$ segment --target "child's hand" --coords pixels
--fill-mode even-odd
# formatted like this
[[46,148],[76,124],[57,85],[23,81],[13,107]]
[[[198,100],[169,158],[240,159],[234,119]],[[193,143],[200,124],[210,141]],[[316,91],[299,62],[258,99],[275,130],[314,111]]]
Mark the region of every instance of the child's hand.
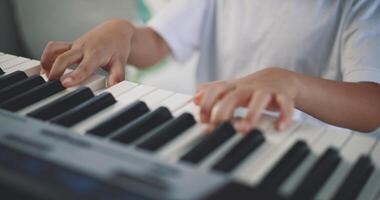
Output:
[[276,121],[276,128],[281,131],[287,128],[292,118],[293,111],[295,106],[295,99],[298,93],[299,83],[296,73],[278,68],[268,68],[240,79],[228,81],[220,81],[212,82],[200,85],[197,94],[194,99],[195,104],[200,105],[200,116],[201,122],[210,124],[211,128],[225,121],[231,120],[235,109],[242,106],[249,108],[245,117],[235,122],[235,128],[241,132],[247,132],[255,127],[261,116],[266,109],[279,112],[280,116]]
[[78,66],[72,74],[63,80],[63,85],[66,87],[70,87],[78,84],[93,74],[97,67],[101,67],[109,72],[110,76],[109,75],[108,85],[111,86],[123,80],[125,75],[124,70],[129,55],[131,44],[131,39],[133,34],[134,28],[130,23],[124,20],[112,20],[98,26],[81,37],[77,40],[71,43],[61,42],[50,42],[46,47],[41,58],[42,72],[46,74],[50,80],[53,79],[60,79],[66,68],[73,64],[78,64]]

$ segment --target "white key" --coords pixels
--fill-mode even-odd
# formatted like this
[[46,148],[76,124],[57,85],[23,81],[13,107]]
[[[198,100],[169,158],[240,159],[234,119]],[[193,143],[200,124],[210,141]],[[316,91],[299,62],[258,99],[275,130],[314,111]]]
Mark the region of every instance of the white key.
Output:
[[[95,74],[93,75],[82,82],[81,85],[85,86],[89,88],[94,92],[98,91],[99,90],[104,89],[106,85],[106,81],[105,77],[100,75]],[[70,75],[73,71],[72,69],[66,69],[66,70],[64,73],[64,74],[61,79],[63,80]],[[47,81],[46,75],[43,75],[43,76]]]
[[[24,115],[30,112],[48,104],[48,103],[52,102],[74,90],[78,88],[79,87],[72,87],[49,97],[25,108],[18,112],[19,114]],[[105,78],[102,76],[98,75],[94,75],[85,81],[83,86],[90,88],[93,92],[102,88],[105,86]],[[70,73],[73,70],[67,69],[65,72],[64,76]],[[42,76],[45,80],[47,79],[46,75],[42,75]]]
[[4,53],[0,52],[0,56],[4,55]]
[[17,58],[6,61],[2,63],[0,63],[0,68],[4,70],[2,71],[6,71],[11,68],[16,66],[17,65],[24,63],[28,61],[30,61],[30,59],[22,57],[17,57]]
[[108,92],[112,94],[115,97],[117,97],[133,88],[137,86],[139,84],[127,81],[123,81],[111,87],[101,91],[97,92],[97,94],[104,92]]
[[235,145],[243,138],[243,134],[236,133],[233,137],[228,140],[222,145],[209,155],[199,164],[199,168],[206,171],[207,170],[209,170],[213,165],[214,164],[221,159],[222,156],[224,155]]
[[83,134],[88,130],[107,119],[125,107],[139,99],[149,94],[155,90],[155,88],[150,86],[140,85],[139,85],[135,87],[132,87],[124,93],[123,94],[119,94],[119,96],[116,96],[117,103],[107,108],[93,116],[80,123],[73,127],[73,129],[82,134]]
[[378,142],[374,149],[372,151],[370,155],[370,157],[375,167],[375,169],[370,178],[367,182],[363,189],[358,197],[358,200],[369,200],[369,199],[373,200],[377,199],[378,200],[380,199],[380,142]]
[[[269,149],[267,153],[262,153],[261,158],[258,158],[256,162],[252,163],[249,171],[244,174],[250,174],[250,176],[246,176],[240,177],[249,184],[258,184],[262,179],[286,153],[298,140],[304,140],[310,146],[317,138],[321,136],[324,131],[324,127],[317,127],[311,126],[307,124],[303,124],[295,129],[294,133],[290,135],[287,139],[281,138],[287,136],[280,136],[280,138],[275,137],[285,133],[276,133],[270,132],[265,134],[266,140],[263,147]],[[281,140],[282,142],[278,144],[277,140]],[[294,125],[297,126],[297,124]]]
[[159,158],[168,162],[176,162],[180,157],[181,156],[190,150],[193,146],[197,144],[205,137],[207,130],[207,126],[203,124],[198,123],[187,130],[178,137],[174,139],[164,146],[158,151],[158,154]]
[[140,100],[146,103],[148,107],[152,110],[153,110],[159,106],[160,106],[161,102],[173,95],[174,95],[174,92],[173,92],[166,90],[159,89],[141,98]]
[[26,62],[15,66],[7,70],[6,69],[6,73],[11,73],[15,71],[23,71],[29,76],[35,75],[40,73],[40,67],[41,69],[40,62],[36,60],[31,60]]
[[[196,118],[199,118],[199,110],[200,110],[198,106],[196,105],[191,101],[190,102],[186,104],[182,107],[174,112],[173,115],[174,116],[178,116],[182,114],[188,112],[186,113],[191,113]],[[196,120],[199,121],[198,119]]]
[[[95,74],[83,81],[80,85],[87,87],[93,91],[95,93],[100,90],[104,89],[106,85],[106,81],[105,77],[100,75]],[[61,80],[63,80],[70,75],[73,71],[72,69],[66,69],[62,77],[61,76]],[[46,74],[42,74],[44,75],[40,75],[46,80],[44,81],[48,81]]]
[[149,86],[144,85],[140,85],[136,87],[126,93],[121,95],[116,98],[119,102],[121,102],[125,105],[129,105],[129,104],[134,102],[134,101],[138,100],[144,96],[156,90],[156,88]]
[[163,102],[162,102],[161,106],[167,107],[172,113],[179,109],[183,106],[190,102],[192,98],[193,97],[189,95],[181,94],[177,93],[169,98]]
[[[214,163],[215,164],[218,161],[235,145],[244,137],[244,134],[240,133],[236,133],[236,134],[220,147],[217,149],[212,153],[200,164],[200,168],[206,170],[210,169]],[[263,130],[264,130],[269,127],[271,122],[270,120],[271,119],[264,116],[260,121],[257,126],[258,129]],[[247,159],[243,161],[238,165],[241,165],[249,159],[247,158]]]
[[106,78],[104,76],[98,75],[94,75],[84,81],[82,84],[83,85],[89,88],[94,92],[98,91],[99,90],[104,89],[106,85]]
[[[170,162],[174,162],[178,160],[183,154],[188,152],[192,148],[196,145],[207,136],[207,125],[198,123],[186,131],[179,137],[173,140],[162,148],[158,153],[158,154],[162,159]],[[207,158],[202,167],[203,169],[207,169],[210,165],[226,151],[233,146],[240,136],[234,136],[234,138],[229,141],[215,152],[213,154],[211,157]],[[259,128],[264,128],[264,125],[270,123],[264,123],[265,120],[262,120],[259,124]],[[185,111],[193,114],[194,110],[189,109],[191,110]],[[188,109],[183,109],[186,110]]]
[[88,130],[103,122],[108,119],[112,116],[117,113],[125,107],[126,107],[126,105],[122,103],[118,102],[114,104],[99,112],[95,115],[90,117],[76,125],[71,128],[80,134],[85,134],[87,130]]
[[[68,77],[66,76],[71,73],[73,70],[71,69],[66,69],[63,74],[62,78]],[[48,78],[46,74],[42,74],[41,77],[46,81],[48,81]]]
[[327,149],[331,147],[339,150],[350,137],[351,135],[350,131],[346,130],[342,130],[330,128],[328,128],[325,132],[317,141],[317,142],[310,147],[311,151],[309,156],[305,159],[301,165],[284,183],[280,188],[280,193],[285,196],[292,194],[299,185],[300,183],[311,168]]
[[13,55],[6,54],[1,56],[0,57],[0,63],[2,63],[13,59],[17,58],[17,57]]
[[74,90],[74,88],[70,88],[53,95],[40,101],[33,104],[17,112],[17,113],[21,115],[25,115],[41,107],[46,105],[51,102],[52,102],[65,95]]
[[335,170],[333,175],[329,177],[328,181],[326,183],[322,188],[317,195],[316,199],[325,200],[323,199],[328,199],[332,198],[334,194],[340,186],[343,181],[347,175],[351,168],[359,158],[362,154],[368,154],[375,143],[375,139],[356,134],[351,137],[351,138],[344,146],[341,152],[342,160],[338,166]]

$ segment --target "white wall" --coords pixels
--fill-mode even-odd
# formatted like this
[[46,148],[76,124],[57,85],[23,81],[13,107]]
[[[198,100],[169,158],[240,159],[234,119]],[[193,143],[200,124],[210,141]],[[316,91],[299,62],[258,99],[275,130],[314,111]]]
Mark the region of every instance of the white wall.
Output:
[[16,14],[20,27],[21,33],[28,50],[34,58],[39,58],[42,51],[47,42],[51,40],[57,40],[72,41],[87,31],[92,27],[108,19],[116,18],[131,19],[135,16],[135,0],[70,0],[13,0],[16,10]]

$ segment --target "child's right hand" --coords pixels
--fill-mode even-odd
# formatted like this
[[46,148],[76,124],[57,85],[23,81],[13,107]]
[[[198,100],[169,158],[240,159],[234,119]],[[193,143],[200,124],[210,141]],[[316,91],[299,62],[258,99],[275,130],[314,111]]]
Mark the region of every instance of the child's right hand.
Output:
[[125,76],[124,68],[127,62],[130,53],[131,41],[135,29],[132,24],[125,20],[113,20],[104,23],[96,27],[73,42],[60,42],[56,41],[48,43],[41,57],[42,73],[45,73],[50,80],[55,79],[60,79],[66,68],[74,64],[78,64],[77,68],[67,77],[62,82],[65,87],[70,87],[78,84],[93,74],[98,66],[109,72],[108,86],[111,86],[123,80]]

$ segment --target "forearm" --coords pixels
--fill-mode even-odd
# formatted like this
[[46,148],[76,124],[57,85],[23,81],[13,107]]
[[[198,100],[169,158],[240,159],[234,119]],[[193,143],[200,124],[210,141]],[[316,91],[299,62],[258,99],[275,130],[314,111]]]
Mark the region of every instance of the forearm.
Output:
[[134,33],[132,37],[130,55],[128,59],[128,63],[135,66],[139,68],[143,68],[151,66],[155,64],[170,53],[169,48],[167,44],[155,31],[151,29],[146,27],[142,28],[133,27]]
[[347,83],[328,80],[296,74],[300,84],[299,93],[296,98],[296,107],[301,110],[317,118],[330,124],[355,130],[365,132],[369,132],[380,126],[380,85],[375,83]]

